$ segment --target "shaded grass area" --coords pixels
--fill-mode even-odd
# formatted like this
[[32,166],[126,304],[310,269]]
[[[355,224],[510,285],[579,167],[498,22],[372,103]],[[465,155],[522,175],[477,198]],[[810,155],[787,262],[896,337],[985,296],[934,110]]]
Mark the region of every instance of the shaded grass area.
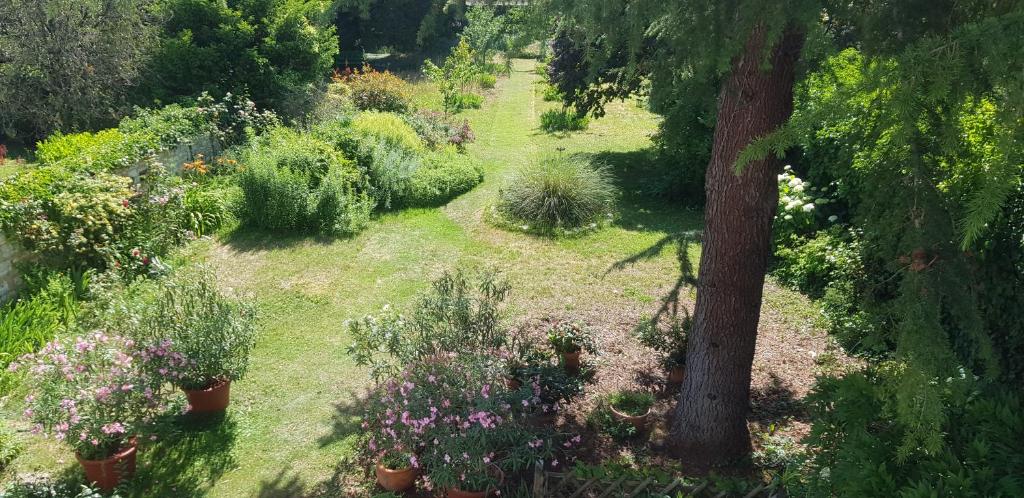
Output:
[[[403,309],[443,271],[457,267],[499,270],[514,284],[509,313],[513,325],[545,317],[581,317],[606,336],[623,342],[640,315],[659,312],[691,298],[702,215],[650,196],[644,187],[650,141],[659,119],[630,102],[610,104],[606,117],[592,121],[587,130],[556,136],[541,131],[539,114],[559,104],[542,102],[532,61],[519,61],[511,78],[501,78],[482,108],[457,115],[470,121],[478,139],[468,150],[486,165],[484,184],[440,208],[407,210],[379,215],[367,230],[349,238],[323,239],[238,229],[215,239],[195,243],[185,249],[182,260],[212,264],[224,286],[259,299],[263,317],[263,335],[254,353],[248,378],[233,385],[230,415],[219,424],[197,426],[195,421],[174,419],[170,432],[148,448],[141,460],[139,480],[143,496],[346,496],[347,478],[363,473],[350,462],[359,432],[358,423],[367,376],[344,355],[347,342],[345,321],[375,312],[389,302]],[[505,231],[485,223],[483,215],[512,171],[552,153],[588,153],[609,164],[622,191],[618,218],[606,229],[570,238],[552,239]],[[74,472],[74,458],[58,445],[35,441],[5,474],[35,471]],[[437,99],[436,90],[420,82],[415,85],[417,103],[428,106]],[[789,298],[779,298],[775,305],[788,306]]]

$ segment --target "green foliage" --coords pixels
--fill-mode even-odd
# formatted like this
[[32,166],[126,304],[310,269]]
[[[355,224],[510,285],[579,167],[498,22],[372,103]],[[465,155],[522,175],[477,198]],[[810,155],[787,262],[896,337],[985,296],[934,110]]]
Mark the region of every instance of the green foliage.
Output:
[[440,357],[453,351],[484,351],[497,349],[506,343],[508,336],[506,327],[502,322],[502,305],[510,291],[510,285],[490,272],[471,279],[462,271],[447,273],[432,283],[431,290],[420,297],[410,316],[401,315],[389,306],[384,308],[380,314],[347,323],[353,341],[346,352],[361,366],[368,366],[375,381],[380,381],[400,373],[402,369],[418,360]]
[[409,193],[405,202],[408,206],[421,207],[438,206],[472,189],[483,181],[484,177],[483,169],[475,160],[467,156],[449,149],[428,154],[425,158],[421,168],[417,169],[411,176]]
[[549,133],[577,131],[586,129],[589,123],[589,118],[584,114],[578,113],[575,109],[569,108],[562,108],[558,109],[550,109],[542,113],[540,117],[540,128]]
[[[249,357],[257,339],[256,306],[248,300],[237,300],[219,290],[214,276],[208,269],[200,268],[180,272],[158,283],[158,288],[144,307],[132,335],[143,343],[168,343],[173,351],[183,355],[189,360],[188,364],[179,370],[179,375],[171,382],[185,389],[205,389],[219,381],[227,380],[234,381],[243,378],[249,366]],[[159,362],[149,364],[152,368],[169,368]]]
[[316,232],[333,235],[355,233],[367,224],[374,202],[366,193],[365,179],[352,162],[346,159],[326,142],[285,128],[278,128],[262,138],[242,155],[245,167],[238,180],[243,194],[241,221],[247,225],[272,230],[287,230],[305,232]]
[[664,368],[668,369],[685,366],[689,334],[693,326],[693,320],[690,314],[684,310],[683,316],[673,315],[668,318],[669,322],[667,329],[660,324],[655,317],[642,317],[640,322],[634,331],[640,343],[658,352],[661,357],[661,362]]
[[230,223],[234,218],[234,211],[237,200],[238,192],[236,188],[211,182],[207,182],[195,186],[186,190],[183,200],[183,205],[185,217],[184,226],[195,237],[202,237],[211,235],[221,227]]
[[402,116],[407,123],[414,128],[421,138],[430,148],[439,149],[449,145],[454,145],[462,152],[467,145],[476,139],[470,127],[468,121],[464,121],[460,124],[449,119],[443,114],[439,112],[422,110],[415,113]]
[[[810,400],[812,413],[817,421],[810,436],[810,444],[825,451],[814,454],[808,474],[810,480],[804,495],[818,496],[841,492],[864,496],[893,493],[903,496],[1017,496],[1024,490],[1024,483],[1020,478],[1024,465],[1024,453],[1016,442],[1016,435],[1024,426],[1019,396],[1004,389],[993,392],[977,392],[971,379],[960,376],[944,380],[939,384],[953,416],[941,429],[948,434],[939,452],[918,447],[905,454],[900,448],[908,430],[900,424],[892,424],[890,411],[897,405],[896,392],[878,388],[888,382],[884,377],[906,375],[906,369],[889,364],[840,377],[821,380]],[[965,402],[956,402],[955,391],[965,389],[973,395]]]
[[496,76],[488,73],[484,73],[479,75],[478,79],[478,83],[481,88],[486,89],[492,89],[496,86],[497,80]]
[[58,167],[39,167],[0,181],[0,225],[9,237],[40,257],[43,262],[57,268],[65,268],[71,265],[104,268],[114,260],[119,236],[129,224],[133,212],[129,201],[134,195],[130,188],[131,179],[106,173],[91,175],[70,172]]
[[52,340],[61,329],[63,316],[53,296],[41,294],[0,306],[0,368],[4,369],[0,375],[0,394],[7,395],[18,379],[7,370],[8,365],[21,356],[35,351],[44,344]]
[[472,52],[473,63],[479,68],[490,62],[497,51],[504,48],[504,40],[502,36],[502,17],[497,15],[493,7],[484,5],[466,8],[466,25],[460,36],[460,44],[464,42]]
[[116,491],[110,495],[88,485],[83,484],[76,479],[65,478],[55,479],[47,476],[27,475],[18,475],[7,485],[4,491],[4,498],[120,498],[124,496]]
[[839,286],[858,281],[863,278],[864,269],[861,260],[860,248],[856,233],[844,232],[838,229],[831,229],[827,231],[820,231],[811,239],[796,239],[791,246],[778,246],[775,252],[775,267],[772,272],[783,284],[816,298],[821,298],[830,285]]
[[656,401],[653,394],[647,392],[629,391],[618,391],[611,394],[607,397],[608,404],[613,407],[621,413],[631,416],[641,416],[647,414]]
[[444,110],[446,114],[457,112],[463,108],[466,87],[478,72],[474,62],[474,52],[465,40],[461,40],[446,58],[443,65],[439,67],[429,60],[425,61],[422,69],[425,76],[439,87],[441,93]]
[[142,92],[147,98],[162,101],[173,101],[182,97],[194,97],[207,90],[218,97],[227,94],[249,94],[260,107],[276,108],[292,93],[304,90],[306,85],[319,82],[329,74],[338,50],[338,39],[333,26],[326,25],[327,6],[320,3],[289,0],[267,0],[256,2],[226,2],[215,0],[171,0],[167,6],[170,16],[165,25],[166,34],[151,61],[149,71],[151,75],[143,86]]
[[108,126],[130,110],[127,102],[134,85],[138,83],[159,31],[159,0],[136,0],[129,2],[113,2],[101,0],[5,0],[0,6],[0,60],[0,133],[19,137],[28,142],[56,131],[72,132]]
[[424,144],[414,129],[398,114],[372,111],[361,113],[352,120],[351,127],[356,132],[382,141],[392,147],[399,148],[411,153],[421,152],[425,149]]
[[362,70],[356,70],[345,76],[342,80],[349,90],[351,100],[358,110],[402,113],[407,112],[411,106],[411,99],[409,86],[405,81],[388,71],[379,72],[365,65]]
[[579,155],[547,157],[538,163],[524,167],[499,192],[498,211],[514,223],[522,223],[539,230],[572,229],[589,226],[594,227],[611,217],[618,191],[612,182],[611,176],[603,166],[595,165],[589,158]]
[[483,101],[483,97],[473,93],[460,93],[457,98],[457,109],[478,109],[482,107]]
[[583,323],[574,321],[562,321],[551,325],[546,334],[548,344],[553,348],[555,352],[562,354],[579,352],[585,350],[592,353],[596,351],[596,346],[594,342],[592,331]]

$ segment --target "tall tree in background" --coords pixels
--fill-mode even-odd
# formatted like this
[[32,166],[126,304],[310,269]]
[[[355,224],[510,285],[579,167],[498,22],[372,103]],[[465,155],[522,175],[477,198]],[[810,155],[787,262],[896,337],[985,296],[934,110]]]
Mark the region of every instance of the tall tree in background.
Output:
[[0,133],[31,140],[54,131],[76,131],[110,124],[124,114],[129,91],[136,85],[159,32],[159,19],[156,0],[0,0]]
[[[689,339],[685,378],[673,420],[669,443],[676,454],[694,469],[705,469],[741,458],[751,450],[746,418],[749,408],[750,377],[771,238],[771,227],[778,199],[777,179],[783,165],[776,156],[762,156],[737,167],[740,154],[750,145],[773,134],[790,119],[795,75],[807,27],[815,23],[819,9],[814,2],[684,1],[679,2],[606,0],[595,2],[555,1],[553,6],[586,40],[578,46],[594,67],[621,66],[615,71],[603,75],[621,89],[635,88],[642,75],[651,74],[653,96],[664,88],[682,84],[702,89],[691,95],[707,95],[708,82],[719,81],[717,115],[711,159],[707,168],[705,224],[698,281],[694,328]],[[622,92],[606,91],[597,99],[621,96]]]

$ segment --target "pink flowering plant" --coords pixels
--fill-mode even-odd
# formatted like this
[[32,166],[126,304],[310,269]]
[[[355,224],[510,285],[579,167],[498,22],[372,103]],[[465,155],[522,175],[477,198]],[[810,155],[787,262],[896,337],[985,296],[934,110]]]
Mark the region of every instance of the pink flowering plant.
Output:
[[171,350],[169,342],[143,347],[130,339],[97,332],[87,336],[51,342],[38,352],[21,357],[10,369],[26,372],[30,391],[25,400],[24,416],[31,422],[33,433],[48,435],[69,445],[84,459],[102,459],[110,456],[126,446],[131,438],[142,435],[166,408],[166,381],[181,374],[176,370],[169,370],[166,377],[152,375],[146,364],[157,359],[166,360],[168,365],[183,366],[187,360]]
[[503,365],[488,355],[447,353],[413,363],[394,378],[383,383],[372,393],[363,428],[369,432],[368,450],[374,458],[392,468],[419,468],[422,472],[423,486],[429,489],[456,487],[467,490],[497,489],[503,472],[516,472],[551,456],[556,441],[545,430],[526,424],[526,414],[543,403],[532,389],[509,390],[503,381]]

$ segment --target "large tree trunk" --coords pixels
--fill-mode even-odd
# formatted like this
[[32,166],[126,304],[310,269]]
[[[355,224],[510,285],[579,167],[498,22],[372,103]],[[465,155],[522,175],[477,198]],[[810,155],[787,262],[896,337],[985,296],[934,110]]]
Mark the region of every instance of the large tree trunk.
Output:
[[749,405],[751,374],[765,276],[770,249],[772,223],[778,201],[777,174],[781,172],[781,161],[774,156],[747,164],[738,175],[734,167],[739,153],[755,139],[768,135],[791,117],[795,67],[803,42],[803,34],[788,28],[768,53],[764,51],[765,34],[762,28],[754,28],[742,53],[733,59],[731,72],[720,93],[712,154],[706,176],[705,224],[698,278],[694,328],[689,341],[685,376],[673,420],[669,443],[674,453],[695,473],[736,461],[750,452],[750,439],[746,421]]

